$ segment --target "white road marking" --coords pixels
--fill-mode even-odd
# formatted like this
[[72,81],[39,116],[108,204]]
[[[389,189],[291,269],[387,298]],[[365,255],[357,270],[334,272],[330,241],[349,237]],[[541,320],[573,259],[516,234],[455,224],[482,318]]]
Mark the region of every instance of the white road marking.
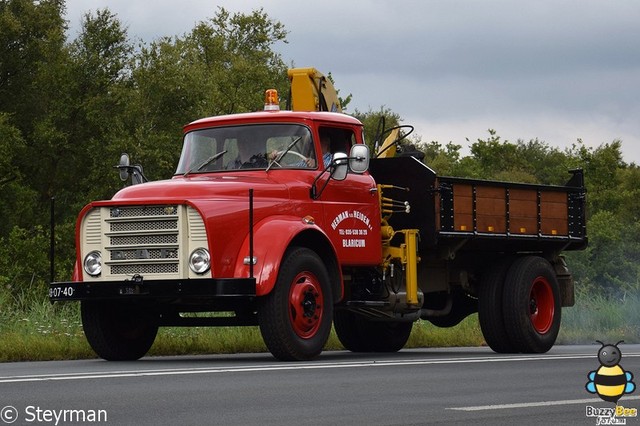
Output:
[[[560,405],[582,404],[591,403],[600,403],[605,402],[601,399],[597,398],[591,398],[587,399],[568,400],[552,401],[548,401],[524,403],[503,404],[495,405],[476,406],[462,407],[453,407],[447,408],[448,410],[465,411],[501,410],[507,410],[520,408],[553,406]],[[621,401],[626,400],[640,400],[640,396],[629,396],[620,398]]]
[[[261,365],[252,365],[233,367],[203,367],[176,369],[162,369],[107,371],[80,373],[46,374],[40,375],[0,376],[0,383],[38,382],[47,381],[82,380],[124,378],[130,378],[150,376],[163,376],[253,372],[260,371],[265,372],[276,371],[309,370],[345,368],[397,367],[401,366],[474,363],[534,361],[567,360],[577,359],[594,358],[594,354],[576,354],[572,355],[545,355],[523,356],[494,356],[483,358],[472,357],[462,358],[395,360],[369,360],[349,362],[324,362],[320,361],[309,363],[285,363]],[[634,357],[640,357],[640,353],[624,353],[625,358]]]

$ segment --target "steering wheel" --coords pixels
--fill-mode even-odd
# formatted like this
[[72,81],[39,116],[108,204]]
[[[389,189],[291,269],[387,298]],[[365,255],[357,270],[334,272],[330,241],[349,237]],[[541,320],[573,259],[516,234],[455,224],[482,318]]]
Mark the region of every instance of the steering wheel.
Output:
[[[279,161],[283,161],[287,156],[291,155],[299,157],[302,161],[306,162],[307,158],[302,154],[298,152],[294,151],[289,151]],[[274,158],[273,163],[279,167],[283,167]],[[289,162],[286,165],[290,166],[294,164],[294,162]],[[280,153],[277,154],[280,155]]]

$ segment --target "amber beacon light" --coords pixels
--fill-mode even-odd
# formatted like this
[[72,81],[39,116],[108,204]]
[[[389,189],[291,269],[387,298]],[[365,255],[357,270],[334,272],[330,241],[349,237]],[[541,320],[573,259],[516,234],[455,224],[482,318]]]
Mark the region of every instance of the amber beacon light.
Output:
[[276,89],[267,89],[265,92],[265,98],[264,111],[278,111],[279,109],[278,93]]

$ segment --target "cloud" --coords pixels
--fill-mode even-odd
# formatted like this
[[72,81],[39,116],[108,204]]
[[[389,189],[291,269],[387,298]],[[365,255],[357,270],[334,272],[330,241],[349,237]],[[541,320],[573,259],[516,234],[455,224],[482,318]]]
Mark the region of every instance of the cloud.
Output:
[[354,94],[350,110],[387,107],[414,124],[424,140],[454,141],[464,145],[466,138],[486,137],[486,128],[496,128],[507,140],[540,138],[553,146],[566,146],[581,137],[590,147],[622,138],[625,161],[640,163],[640,57],[637,46],[640,35],[640,2],[629,0],[610,2],[587,0],[517,2],[504,0],[464,1],[440,1],[328,0],[318,3],[303,3],[286,0],[205,1],[185,0],[179,2],[156,0],[152,6],[144,0],[72,0],[67,2],[72,26],[78,27],[80,12],[108,6],[129,28],[130,35],[148,42],[162,36],[181,35],[191,30],[196,23],[214,15],[218,5],[243,14],[261,8],[273,19],[282,22],[289,31],[288,43],[275,46],[285,61],[298,66],[313,66],[326,73],[331,71],[342,94]]

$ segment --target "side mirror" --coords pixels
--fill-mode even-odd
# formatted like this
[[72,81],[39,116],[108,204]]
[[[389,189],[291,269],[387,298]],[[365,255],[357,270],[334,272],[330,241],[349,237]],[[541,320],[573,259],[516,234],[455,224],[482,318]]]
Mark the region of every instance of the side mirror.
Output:
[[120,158],[120,160],[118,166],[116,166],[119,170],[119,176],[122,181],[126,181],[129,177],[129,171],[130,161],[129,157],[127,153],[123,153]]
[[356,144],[352,146],[349,157],[349,167],[352,172],[360,174],[368,170],[369,165],[370,157],[369,147],[364,144]]
[[143,172],[142,165],[131,165],[129,156],[125,153],[123,153],[120,158],[119,164],[113,167],[119,169],[119,176],[121,180],[125,182],[131,177],[132,185],[143,183],[148,181]]
[[332,162],[334,166],[334,169],[331,175],[332,178],[336,180],[341,181],[345,179],[347,175],[348,169],[348,165],[347,154],[338,152],[333,155]]

